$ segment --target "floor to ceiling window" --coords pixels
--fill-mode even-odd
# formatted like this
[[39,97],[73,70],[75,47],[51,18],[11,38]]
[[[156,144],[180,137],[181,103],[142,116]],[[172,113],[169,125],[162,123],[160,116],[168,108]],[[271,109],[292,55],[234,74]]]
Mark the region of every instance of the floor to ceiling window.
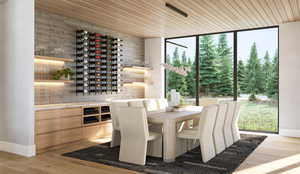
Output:
[[278,70],[278,26],[271,28],[267,28],[251,30],[236,31],[223,33],[199,35],[191,37],[170,38],[166,40],[166,64],[176,67],[187,67],[191,69],[185,75],[179,74],[171,68],[166,69],[166,96],[168,97],[171,91],[175,90],[181,94],[181,104],[189,104],[205,106],[211,104],[219,103],[228,100],[238,100],[242,103],[240,112],[239,127],[242,130],[273,132],[278,133]]
[[177,73],[174,69],[170,68],[166,71],[166,97],[170,97],[171,90],[175,90],[180,93],[181,98],[180,99],[180,104],[190,104],[195,105],[195,92],[196,84],[195,78],[196,74],[195,73],[196,69],[195,60],[195,47],[196,37],[184,37],[186,38],[172,39],[168,39],[166,43],[166,63],[172,67],[181,68],[185,68],[186,74],[181,74]]
[[237,57],[238,63],[237,67],[238,91],[238,100],[242,103],[239,122],[239,128],[245,130],[261,131],[274,132],[278,132],[278,28],[267,29],[246,31],[237,32]]
[[233,33],[224,33],[222,34],[218,34],[199,36],[199,70],[200,76],[199,91],[199,105],[205,106],[211,104],[215,104],[223,100],[233,100]]

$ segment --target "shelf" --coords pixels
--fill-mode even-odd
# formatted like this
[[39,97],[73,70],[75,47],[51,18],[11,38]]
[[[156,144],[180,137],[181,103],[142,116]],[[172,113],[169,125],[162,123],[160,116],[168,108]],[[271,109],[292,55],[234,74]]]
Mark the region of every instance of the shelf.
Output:
[[34,83],[35,86],[62,86],[66,83],[71,83],[74,81],[70,80],[35,80]]
[[150,70],[152,69],[148,67],[134,66],[125,66],[123,69],[123,71],[126,71],[138,73],[145,73],[149,71]]
[[105,113],[101,113],[101,115],[112,114],[109,112],[103,112]]
[[35,83],[71,83],[74,81],[70,80],[35,80]]
[[83,117],[89,117],[96,116],[100,116],[100,114],[91,114],[89,115],[83,115]]
[[133,82],[129,83],[124,83],[123,86],[131,86],[144,87],[146,86],[146,83],[142,82]]
[[63,58],[57,57],[41,56],[35,56],[35,61],[39,61],[40,60],[46,62],[48,61],[49,63],[53,61],[54,62],[74,62],[74,60],[70,58]]
[[112,120],[105,120],[107,121],[94,122],[96,123],[83,124],[84,127],[87,127],[92,126],[105,124],[110,123],[112,123]]

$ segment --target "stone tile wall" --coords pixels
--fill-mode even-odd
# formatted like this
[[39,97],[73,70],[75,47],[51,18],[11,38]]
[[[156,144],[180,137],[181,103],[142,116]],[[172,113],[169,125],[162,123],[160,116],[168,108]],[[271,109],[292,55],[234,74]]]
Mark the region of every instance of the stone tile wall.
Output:
[[[74,59],[75,55],[75,31],[79,29],[85,29],[92,32],[97,32],[115,36],[121,38],[123,41],[123,65],[135,65],[144,66],[144,39],[139,37],[132,36],[100,27],[78,20],[42,11],[37,9],[35,15],[35,54],[38,55],[58,57]],[[35,85],[35,105],[46,104],[67,103],[74,102],[105,101],[106,99],[127,98],[144,98],[144,91],[143,87],[121,87],[121,91],[116,94],[103,94],[86,96],[80,95],[76,95],[74,83],[67,83],[64,85]],[[52,72],[65,66],[72,67],[73,63],[65,63],[65,65],[50,63],[51,64],[35,63],[35,79],[51,79],[51,74]],[[125,82],[136,81],[142,81],[143,79],[133,74],[123,73],[121,76],[121,80]]]

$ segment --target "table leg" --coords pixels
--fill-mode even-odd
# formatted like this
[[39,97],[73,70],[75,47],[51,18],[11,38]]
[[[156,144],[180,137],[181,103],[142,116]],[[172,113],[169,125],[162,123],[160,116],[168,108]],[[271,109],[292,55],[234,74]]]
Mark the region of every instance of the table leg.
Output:
[[176,121],[172,120],[165,120],[163,124],[163,145],[164,151],[163,158],[165,162],[171,162],[175,161],[176,155]]

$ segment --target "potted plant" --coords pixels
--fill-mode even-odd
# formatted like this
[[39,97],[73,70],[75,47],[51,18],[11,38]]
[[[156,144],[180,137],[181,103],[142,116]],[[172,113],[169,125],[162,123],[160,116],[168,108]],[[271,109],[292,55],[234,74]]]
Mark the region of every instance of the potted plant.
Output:
[[64,80],[71,80],[71,78],[74,74],[74,72],[69,68],[63,68],[63,69],[55,71],[52,75],[53,80],[61,80],[62,78],[63,76],[64,78]]

